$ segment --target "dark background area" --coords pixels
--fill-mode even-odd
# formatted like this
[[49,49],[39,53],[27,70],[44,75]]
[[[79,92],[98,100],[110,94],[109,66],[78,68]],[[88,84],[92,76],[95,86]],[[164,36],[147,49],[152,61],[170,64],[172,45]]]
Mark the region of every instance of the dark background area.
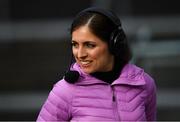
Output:
[[75,15],[80,11],[91,6],[96,6],[113,10],[120,18],[132,48],[134,56],[131,62],[141,67],[155,79],[157,86],[157,102],[158,108],[157,119],[160,121],[168,120],[166,121],[180,120],[180,79],[179,77],[180,71],[180,10],[179,5],[180,1],[176,0],[153,0],[149,1],[139,0],[138,1],[132,0],[61,0],[1,0],[0,3],[0,121],[18,121],[22,120],[27,121],[32,121],[36,120],[41,107],[47,97],[49,92],[57,81],[61,79],[68,68],[71,56],[70,49],[70,36],[68,30]]

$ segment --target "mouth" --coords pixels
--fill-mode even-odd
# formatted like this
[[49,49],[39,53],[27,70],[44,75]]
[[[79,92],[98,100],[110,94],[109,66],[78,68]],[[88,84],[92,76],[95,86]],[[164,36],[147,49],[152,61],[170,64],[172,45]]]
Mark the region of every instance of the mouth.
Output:
[[79,61],[79,62],[81,66],[81,67],[85,68],[89,66],[90,66],[90,65],[92,61],[89,61],[85,60],[87,61]]

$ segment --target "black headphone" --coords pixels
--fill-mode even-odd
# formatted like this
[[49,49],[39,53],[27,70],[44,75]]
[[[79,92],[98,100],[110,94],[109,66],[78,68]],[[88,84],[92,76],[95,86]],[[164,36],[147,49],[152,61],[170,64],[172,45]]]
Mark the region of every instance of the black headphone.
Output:
[[126,36],[122,28],[120,18],[119,20],[118,16],[113,13],[113,12],[105,10],[105,9],[95,7],[92,7],[85,9],[78,14],[77,17],[82,15],[83,14],[87,12],[97,13],[105,16],[111,20],[117,27],[111,34],[109,42],[108,41],[110,52],[115,55],[118,54],[119,50],[120,50],[118,45],[122,43],[124,43],[124,41],[126,37]]

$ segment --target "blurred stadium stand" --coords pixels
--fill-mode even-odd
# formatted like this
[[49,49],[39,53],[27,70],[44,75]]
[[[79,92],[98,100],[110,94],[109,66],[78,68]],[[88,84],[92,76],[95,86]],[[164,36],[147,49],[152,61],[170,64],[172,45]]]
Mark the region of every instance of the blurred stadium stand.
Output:
[[70,38],[68,30],[75,14],[81,10],[89,6],[98,6],[114,10],[121,18],[125,32],[126,32],[132,48],[134,55],[132,62],[143,68],[155,79],[157,86],[157,90],[158,120],[166,120],[171,121],[176,120],[180,120],[180,76],[179,78],[180,70],[180,14],[179,1],[175,0],[170,2],[167,0],[157,0],[145,1],[141,0],[137,1],[129,0],[105,0],[94,0],[90,1],[80,0],[76,1],[60,0],[49,1],[51,0],[1,0],[0,3],[0,121],[16,121],[23,120],[27,121],[36,120],[39,111],[54,83],[61,79],[67,69],[71,55],[70,50]]

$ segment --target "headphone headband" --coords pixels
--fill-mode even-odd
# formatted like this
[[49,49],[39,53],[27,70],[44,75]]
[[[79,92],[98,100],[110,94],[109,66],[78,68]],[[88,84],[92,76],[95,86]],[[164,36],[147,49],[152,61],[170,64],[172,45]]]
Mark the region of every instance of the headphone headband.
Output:
[[88,12],[92,12],[97,13],[103,15],[107,17],[116,25],[118,26],[116,27],[121,27],[121,23],[119,19],[114,13],[101,8],[94,7],[90,7],[90,8],[85,9],[78,14],[78,16],[82,15],[84,13]]
[[78,18],[88,12],[91,13],[96,13],[102,15],[106,17],[116,26],[112,32],[111,32],[109,40],[107,41],[108,43],[109,51],[114,55],[119,55],[121,51],[121,49],[119,48],[125,41],[126,36],[125,35],[121,25],[121,22],[117,15],[112,12],[101,8],[91,7],[86,9],[85,9],[80,12],[76,17],[77,18]]

